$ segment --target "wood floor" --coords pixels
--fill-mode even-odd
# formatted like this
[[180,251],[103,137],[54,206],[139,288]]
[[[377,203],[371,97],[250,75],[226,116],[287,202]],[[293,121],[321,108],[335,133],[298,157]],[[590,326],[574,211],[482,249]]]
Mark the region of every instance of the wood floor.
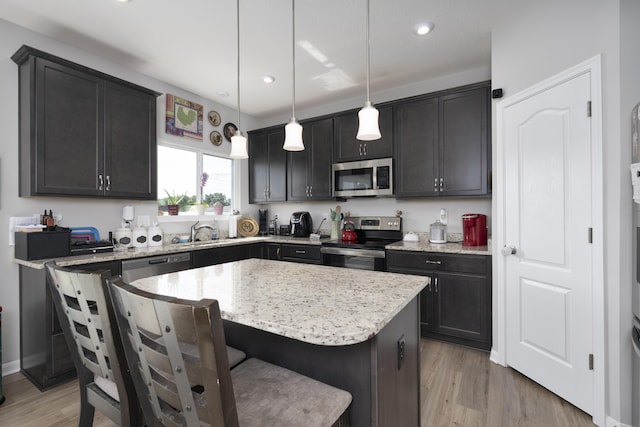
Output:
[[[442,342],[421,339],[421,418],[422,426],[489,426],[493,427],[584,426],[593,426],[589,416],[512,369],[502,367],[489,361],[488,353]],[[19,373],[4,377],[4,394],[6,401],[0,407],[0,427],[76,426],[79,409],[77,382],[70,382],[46,392],[40,392]],[[113,427],[113,422],[96,412],[94,427]]]

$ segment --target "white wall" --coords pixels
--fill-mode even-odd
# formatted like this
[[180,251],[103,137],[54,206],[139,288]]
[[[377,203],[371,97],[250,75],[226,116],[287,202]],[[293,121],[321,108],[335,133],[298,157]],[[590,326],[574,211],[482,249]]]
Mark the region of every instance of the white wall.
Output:
[[[639,94],[637,81],[627,87],[626,77],[621,88],[620,75],[637,70],[637,42],[638,36],[637,23],[640,15],[635,1],[622,1],[622,12],[618,1],[570,0],[559,2],[546,0],[524,4],[519,17],[496,28],[492,34],[492,84],[494,88],[503,88],[506,97],[598,54],[602,54],[603,66],[603,124],[604,154],[602,159],[604,172],[604,226],[606,313],[607,385],[607,414],[613,419],[630,424],[630,377],[631,373],[629,339],[631,320],[630,288],[631,280],[630,191],[628,168],[630,161],[630,111]],[[620,42],[620,15],[625,16],[626,28],[634,36],[625,45],[626,53],[635,55],[634,61],[621,61]]]
[[[95,226],[103,237],[107,237],[109,231],[119,227],[122,209],[125,204],[134,204],[137,215],[157,215],[157,205],[155,201],[133,202],[126,200],[113,200],[41,197],[23,198],[18,197],[18,67],[10,58],[19,47],[25,44],[163,93],[172,93],[203,104],[205,113],[213,108],[221,114],[223,123],[237,120],[235,111],[198,96],[132,71],[122,66],[71,47],[0,19],[0,92],[3,96],[3,101],[0,105],[0,127],[2,134],[0,145],[0,269],[3,273],[3,279],[0,285],[0,304],[3,308],[2,352],[4,373],[17,370],[19,366],[18,266],[12,262],[13,248],[8,245],[8,231],[9,217],[28,215],[41,212],[46,208],[63,215],[62,226]],[[158,139],[191,146],[199,145],[210,149],[211,153],[226,156],[231,146],[226,141],[218,148],[209,143],[208,134],[213,129],[205,119],[203,143],[164,134],[165,97],[161,95],[158,99]],[[242,200],[238,207],[242,211],[252,210],[248,207],[247,186],[245,179]],[[255,126],[252,117],[243,117],[243,131]],[[241,161],[242,176],[247,176],[247,161]]]

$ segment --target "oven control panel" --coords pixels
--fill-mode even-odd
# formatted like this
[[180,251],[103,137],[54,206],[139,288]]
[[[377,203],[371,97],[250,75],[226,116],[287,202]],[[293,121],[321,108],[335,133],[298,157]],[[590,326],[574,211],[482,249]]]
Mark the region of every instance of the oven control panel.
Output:
[[377,217],[352,217],[348,218],[353,222],[355,229],[364,230],[379,230],[402,231],[402,217]]

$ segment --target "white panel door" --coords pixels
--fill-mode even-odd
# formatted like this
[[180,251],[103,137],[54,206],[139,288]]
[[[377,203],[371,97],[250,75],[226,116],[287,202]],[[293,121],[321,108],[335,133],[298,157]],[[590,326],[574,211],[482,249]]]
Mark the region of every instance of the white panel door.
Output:
[[589,230],[591,226],[591,132],[587,106],[590,99],[590,73],[585,73],[506,107],[504,111],[505,241],[506,313],[507,345],[506,358],[508,364],[588,413],[593,411],[593,371],[589,369],[589,356],[593,351],[592,299],[593,291],[591,272],[592,247],[589,241]]

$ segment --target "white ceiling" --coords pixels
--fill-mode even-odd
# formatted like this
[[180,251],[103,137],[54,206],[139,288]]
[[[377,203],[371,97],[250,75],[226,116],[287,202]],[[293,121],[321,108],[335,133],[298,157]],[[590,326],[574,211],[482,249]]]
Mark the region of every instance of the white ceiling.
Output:
[[[129,3],[119,3],[113,0],[0,0],[0,17],[193,93],[234,108],[236,103],[236,0],[134,0]],[[371,0],[371,83],[372,101],[376,103],[375,92],[474,68],[490,67],[490,33],[492,28],[516,9],[515,0]],[[362,96],[365,101],[366,61],[366,0],[296,0],[296,107],[300,108]],[[291,109],[292,83],[291,31],[292,27],[291,0],[240,0],[241,109],[244,113],[258,117],[281,113]],[[413,28],[420,21],[435,22],[435,30],[424,38],[414,35]],[[314,58],[300,44],[307,41],[327,58],[323,62]],[[276,83],[267,85],[260,79],[266,74],[276,76]],[[218,95],[221,90],[230,94],[226,97]]]

